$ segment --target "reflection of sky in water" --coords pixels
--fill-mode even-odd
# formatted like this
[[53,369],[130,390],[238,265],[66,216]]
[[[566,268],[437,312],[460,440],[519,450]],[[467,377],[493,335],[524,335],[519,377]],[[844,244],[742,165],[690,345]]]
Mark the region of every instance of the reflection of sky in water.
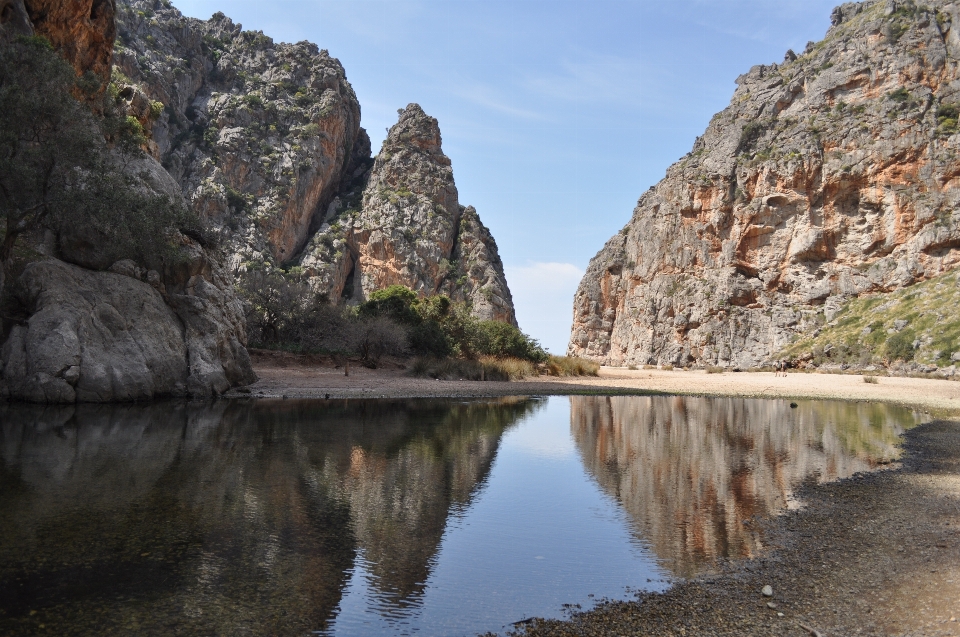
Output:
[[588,606],[601,597],[625,598],[629,589],[662,589],[673,575],[697,574],[723,556],[749,556],[763,544],[746,519],[772,514],[791,501],[793,490],[804,480],[833,480],[896,457],[898,435],[924,418],[903,408],[864,403],[764,400],[717,398],[579,396],[567,398],[463,401],[265,401],[46,408],[0,404],[0,635],[36,634],[43,622],[71,635],[129,634],[168,635],[174,625],[181,634],[306,634],[323,629],[326,635],[463,635],[502,628],[531,616],[560,616],[566,603]]
[[569,401],[565,398],[552,398],[545,407],[505,434],[489,477],[467,510],[449,520],[425,590],[421,607],[397,611],[382,599],[367,568],[361,563],[355,568],[330,633],[340,636],[382,634],[457,635],[504,628],[506,623],[533,616],[560,617],[563,603],[578,603],[586,607],[601,597],[626,598],[628,587],[661,590],[666,584],[653,556],[640,546],[619,503],[603,493],[586,471],[577,455],[569,428]]

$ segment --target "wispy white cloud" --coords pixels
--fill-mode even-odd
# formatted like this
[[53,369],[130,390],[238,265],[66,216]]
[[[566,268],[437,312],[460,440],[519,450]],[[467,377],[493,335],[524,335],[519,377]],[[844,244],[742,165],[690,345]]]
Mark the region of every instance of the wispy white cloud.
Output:
[[641,117],[656,117],[658,122],[675,117],[680,113],[687,113],[696,108],[696,103],[675,88],[690,80],[683,67],[665,63],[659,64],[652,60],[611,55],[580,52],[572,59],[566,59],[557,63],[553,71],[525,77],[517,83],[523,90],[544,100],[561,104],[567,108],[577,106],[607,111],[634,114],[636,125],[644,121]]
[[544,120],[544,115],[536,111],[520,108],[511,104],[509,99],[504,96],[496,89],[480,84],[475,84],[458,88],[453,91],[455,95],[475,105],[514,117],[532,120]]
[[[783,32],[777,25],[809,22],[814,19],[826,20],[832,7],[836,4],[835,0],[779,0],[773,3],[766,0],[691,0],[686,3],[664,3],[658,7],[660,11],[701,29],[742,40],[765,43],[782,42]],[[728,16],[738,16],[738,20],[730,20]]]

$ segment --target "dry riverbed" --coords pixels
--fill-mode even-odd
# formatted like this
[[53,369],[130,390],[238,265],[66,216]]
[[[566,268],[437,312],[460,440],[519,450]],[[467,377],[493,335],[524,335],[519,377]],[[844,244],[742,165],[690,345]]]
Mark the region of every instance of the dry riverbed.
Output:
[[[565,621],[532,621],[517,628],[518,634],[531,636],[634,635],[824,635],[960,635],[960,422],[953,419],[960,411],[960,382],[882,376],[876,384],[865,383],[861,376],[820,374],[724,373],[602,368],[598,378],[536,378],[506,383],[415,379],[395,365],[375,371],[351,364],[348,376],[327,361],[262,352],[254,354],[255,368],[261,380],[242,395],[337,398],[475,396],[595,393],[642,393],[859,400],[894,402],[923,409],[944,417],[906,433],[903,463],[890,469],[831,484],[805,486],[798,495],[805,506],[772,520],[752,522],[763,526],[767,549],[756,559],[721,564],[716,573],[678,584],[665,593],[641,595],[637,601],[608,603]],[[767,584],[773,589],[770,598],[761,593]]]

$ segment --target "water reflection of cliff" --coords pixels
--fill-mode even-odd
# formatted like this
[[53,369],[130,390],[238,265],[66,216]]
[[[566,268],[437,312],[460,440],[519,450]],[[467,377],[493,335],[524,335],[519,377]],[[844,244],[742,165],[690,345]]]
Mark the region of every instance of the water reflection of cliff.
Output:
[[535,402],[376,402],[328,404],[290,401],[198,405],[88,406],[61,408],[0,407],[0,633],[33,633],[41,623],[66,628],[70,634],[297,634],[325,628],[335,610],[358,550],[362,550],[389,602],[401,607],[421,590],[451,511],[466,505],[487,474],[504,430],[534,407]]
[[639,535],[671,571],[680,576],[691,576],[719,557],[748,557],[759,548],[761,539],[743,523],[748,517],[771,515],[789,504],[792,490],[805,479],[831,480],[850,476],[896,457],[899,433],[917,422],[912,411],[886,405],[832,402],[804,402],[792,410],[788,401],[679,397],[571,397],[571,429],[586,466],[606,491],[618,499],[629,513]]

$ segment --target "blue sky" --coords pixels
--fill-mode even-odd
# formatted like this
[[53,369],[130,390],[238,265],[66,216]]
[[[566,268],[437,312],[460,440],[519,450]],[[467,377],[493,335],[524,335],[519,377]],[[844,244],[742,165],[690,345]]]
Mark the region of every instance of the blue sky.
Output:
[[397,110],[414,101],[439,120],[445,153],[451,158],[462,205],[474,205],[498,242],[522,328],[556,353],[564,353],[572,315],[572,296],[589,259],[628,221],[639,195],[662,178],[667,167],[688,152],[713,115],[728,104],[736,77],[757,63],[781,62],[788,47],[800,53],[807,42],[824,36],[835,0],[352,0],[172,0],[184,14],[205,19],[220,10],[248,29],[261,30],[278,41],[312,40],[341,61],[361,103],[363,123],[377,152],[388,127],[396,121]]

